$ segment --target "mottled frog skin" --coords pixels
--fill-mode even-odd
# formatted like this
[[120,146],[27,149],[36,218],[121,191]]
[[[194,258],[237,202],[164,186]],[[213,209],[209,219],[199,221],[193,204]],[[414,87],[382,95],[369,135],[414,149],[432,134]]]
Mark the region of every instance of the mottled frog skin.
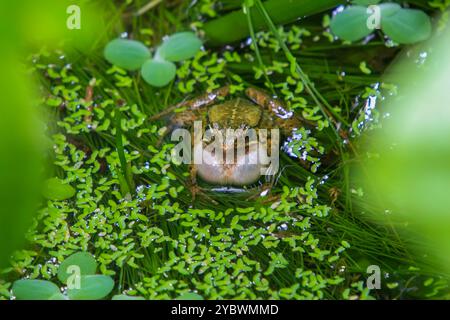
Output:
[[263,112],[262,112],[261,108],[247,99],[237,98],[235,99],[229,100],[219,104],[213,105],[208,112],[208,119],[211,124],[217,123],[220,128],[232,128],[236,129],[242,127],[242,126],[255,127],[259,124]]

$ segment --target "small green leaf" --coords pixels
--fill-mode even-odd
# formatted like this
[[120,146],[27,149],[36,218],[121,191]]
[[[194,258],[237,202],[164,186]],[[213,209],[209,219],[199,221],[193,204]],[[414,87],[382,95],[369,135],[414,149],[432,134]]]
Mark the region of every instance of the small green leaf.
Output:
[[356,41],[361,39],[365,37],[370,34],[373,30],[369,29],[367,25],[368,20],[370,15],[367,11],[367,7],[357,6],[350,6],[341,12],[335,15],[332,19],[330,23],[330,27],[332,32],[338,37],[343,40],[352,41]]
[[76,190],[68,184],[64,183],[62,180],[55,177],[56,178],[51,178],[45,181],[42,192],[44,196],[48,199],[53,200],[63,200],[71,198],[75,195]]
[[146,60],[147,60],[151,57],[148,48],[142,43],[138,41],[126,39],[114,39],[107,44],[104,50],[104,56],[106,60],[115,65],[124,69],[131,70],[136,70],[140,68]]
[[141,69],[141,73],[144,80],[149,84],[156,87],[162,87],[166,85],[175,78],[176,72],[176,66],[172,62],[163,60],[159,60],[153,59],[155,60],[149,60],[145,62]]
[[175,299],[178,300],[204,300],[204,298],[200,295],[196,293],[190,292],[188,293],[183,294],[177,298]]
[[80,275],[91,275],[95,274],[97,268],[97,264],[95,259],[90,253],[84,252],[79,252],[70,256],[63,261],[60,266],[58,272],[58,278],[62,283],[67,284],[67,279],[73,272],[68,273],[69,266],[78,266],[80,269]]
[[387,287],[390,289],[394,289],[398,287],[399,284],[395,282],[391,283],[387,283]]
[[19,300],[48,300],[56,295],[61,293],[59,288],[53,283],[49,281],[41,280],[19,280],[14,282],[12,289],[14,296]]
[[366,62],[364,61],[362,61],[359,66],[361,71],[365,74],[371,74],[371,71],[369,67],[368,67]]
[[111,300],[144,300],[146,299],[140,296],[133,296],[125,295],[121,294],[123,295],[114,295]]
[[403,44],[410,44],[425,40],[430,37],[432,29],[430,18],[421,10],[411,9],[402,9],[389,16],[382,18],[381,23],[381,30],[394,41]]
[[157,55],[162,58],[166,60],[176,62],[188,59],[193,57],[200,49],[202,45],[202,41],[192,32],[179,32],[181,33],[176,33],[167,38],[160,46],[157,50]]
[[114,282],[112,278],[108,276],[102,275],[88,275],[80,277],[80,288],[76,289],[75,288],[71,289],[68,288],[67,293],[70,299],[75,300],[96,300],[101,299],[107,296],[112,290],[114,286]]

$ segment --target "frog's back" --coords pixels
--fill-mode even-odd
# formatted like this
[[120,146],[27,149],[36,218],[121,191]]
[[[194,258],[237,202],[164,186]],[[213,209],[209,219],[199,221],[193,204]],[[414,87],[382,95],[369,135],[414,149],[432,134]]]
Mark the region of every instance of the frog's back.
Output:
[[244,126],[247,127],[254,127],[258,125],[261,119],[262,112],[259,106],[246,99],[237,98],[212,106],[209,110],[208,114],[209,122],[212,124],[216,123],[222,128],[239,128]]

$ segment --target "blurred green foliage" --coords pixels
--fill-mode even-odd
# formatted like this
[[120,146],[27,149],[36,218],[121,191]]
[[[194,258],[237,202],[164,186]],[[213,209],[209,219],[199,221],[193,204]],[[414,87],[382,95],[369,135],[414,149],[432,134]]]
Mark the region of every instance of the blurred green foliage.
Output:
[[400,231],[416,232],[423,245],[415,248],[425,261],[431,262],[431,268],[441,265],[441,271],[450,275],[450,199],[449,195],[450,185],[450,142],[448,138],[450,134],[450,110],[449,106],[450,94],[448,87],[450,80],[450,64],[447,59],[450,52],[450,30],[448,26],[436,34],[433,39],[405,54],[386,76],[390,81],[398,84],[398,97],[385,104],[390,116],[383,121],[383,128],[373,139],[367,152],[378,155],[365,162],[368,175],[365,184],[371,198],[379,207],[391,211],[387,216],[381,212],[374,217],[386,223],[394,223]]
[[105,30],[101,25],[102,13],[97,4],[93,5],[87,1],[77,1],[84,15],[82,28],[78,30],[71,30],[64,28],[68,15],[66,9],[73,2],[56,0],[36,1],[25,0],[20,2],[3,1],[0,5],[0,34],[4,42],[0,55],[0,66],[2,70],[0,77],[1,102],[0,113],[0,145],[2,149],[2,157],[0,157],[0,198],[2,205],[0,212],[0,265],[4,264],[12,250],[17,249],[30,222],[32,214],[36,209],[40,187],[40,178],[44,170],[42,157],[45,144],[41,134],[45,125],[36,112],[37,99],[33,81],[23,64],[29,51],[44,47],[55,48],[64,44],[71,50],[80,50],[88,52],[96,41],[100,41]]
[[[5,266],[6,260],[14,249],[18,249],[23,240],[24,233],[31,220],[32,212],[36,209],[39,178],[41,169],[39,160],[41,154],[39,149],[42,142],[39,138],[39,124],[35,113],[32,108],[33,100],[33,89],[27,79],[27,75],[20,60],[20,51],[15,37],[18,31],[11,27],[16,11],[12,11],[11,16],[0,19],[0,33],[4,38],[4,44],[0,53],[0,67],[2,71],[0,75],[0,144],[1,148],[0,167],[0,200],[1,204],[0,213],[0,266]],[[1,2],[0,7],[0,12],[7,12],[8,4]]]

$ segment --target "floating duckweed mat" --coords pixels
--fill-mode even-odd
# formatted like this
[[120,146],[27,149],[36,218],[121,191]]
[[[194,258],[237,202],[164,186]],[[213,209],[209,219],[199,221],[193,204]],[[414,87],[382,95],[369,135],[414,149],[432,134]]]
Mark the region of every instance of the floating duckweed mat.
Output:
[[[255,30],[253,36],[241,43],[223,48],[206,47],[193,58],[178,64],[177,79],[164,88],[154,88],[146,84],[138,74],[112,66],[103,59],[101,44],[88,54],[43,49],[30,57],[31,72],[39,79],[43,98],[40,107],[47,117],[49,177],[57,177],[74,188],[75,194],[66,200],[49,200],[43,203],[27,236],[27,247],[14,253],[10,268],[3,271],[0,283],[0,297],[11,298],[11,282],[23,278],[55,280],[61,262],[75,252],[88,251],[96,257],[100,273],[114,277],[115,287],[112,294],[124,294],[152,299],[172,299],[193,291],[207,299],[351,299],[439,297],[447,284],[439,275],[425,272],[408,250],[406,245],[390,227],[377,225],[365,217],[365,213],[380,209],[364,200],[363,190],[350,181],[349,170],[353,162],[358,161],[357,143],[362,133],[378,128],[382,100],[395,94],[396,85],[381,82],[381,75],[400,49],[374,38],[365,43],[343,44],[328,32],[330,11],[326,11],[294,24],[278,28],[278,40],[272,32]],[[170,162],[170,153],[174,145],[167,139],[157,144],[167,125],[164,120],[150,121],[150,117],[188,97],[192,98],[229,84],[232,95],[242,95],[247,86],[255,86],[277,95],[287,108],[314,125],[297,130],[282,148],[279,174],[270,182],[274,184],[269,192],[262,192],[263,180],[246,188],[242,193],[215,192],[207,183],[200,183],[205,192],[192,201],[188,167]],[[161,36],[194,26],[201,34],[203,19],[220,16],[213,1],[202,0],[191,8],[187,0],[175,7],[160,5],[139,16],[123,21],[116,17],[139,6],[139,1],[118,9],[110,39],[126,30],[128,35],[149,45],[158,43]],[[331,110],[322,110],[307,92],[299,74],[284,54],[280,38]],[[380,265],[385,286],[380,290],[369,290],[366,285],[368,265]]]

